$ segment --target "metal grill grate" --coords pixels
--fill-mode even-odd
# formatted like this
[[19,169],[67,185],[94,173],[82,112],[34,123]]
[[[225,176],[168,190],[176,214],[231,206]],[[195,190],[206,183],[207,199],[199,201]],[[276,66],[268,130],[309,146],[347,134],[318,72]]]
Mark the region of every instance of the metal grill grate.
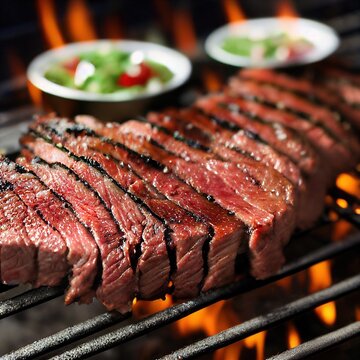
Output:
[[[139,321],[116,329],[81,344],[54,357],[54,359],[79,359],[88,357],[147,334],[166,325],[189,315],[218,301],[251,291],[272,283],[308,268],[313,265],[347,252],[359,249],[360,243],[360,231],[341,241],[328,244],[288,264],[276,275],[268,279],[259,281],[249,278],[214,291],[201,295],[195,299],[178,304],[149,316]],[[245,338],[260,331],[270,328],[299,314],[360,289],[360,275],[355,275],[336,284],[326,289],[301,298],[210,337],[203,339],[164,357],[164,359],[186,359],[210,352]],[[86,321],[67,328],[3,356],[3,359],[32,359],[62,348],[121,322],[130,315],[124,316],[114,313],[105,313]],[[342,328],[302,344],[296,348],[275,356],[273,359],[304,358],[310,355],[341,343],[355,336],[360,335],[360,322],[356,322]],[[36,289],[0,302],[0,318],[4,318],[62,295],[64,287]],[[350,205],[346,208],[342,208],[336,205],[336,200],[330,207],[337,212],[341,219],[346,219],[359,228],[360,224],[360,216],[355,213],[353,209],[360,204],[360,200],[348,193],[336,188],[331,192],[334,200],[339,197],[347,200]],[[330,222],[325,216],[320,225]]]

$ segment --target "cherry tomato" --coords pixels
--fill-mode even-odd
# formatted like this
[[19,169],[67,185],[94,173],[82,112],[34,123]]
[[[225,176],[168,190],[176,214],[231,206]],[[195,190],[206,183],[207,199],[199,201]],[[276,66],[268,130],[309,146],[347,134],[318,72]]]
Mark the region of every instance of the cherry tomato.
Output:
[[80,61],[80,58],[76,57],[70,60],[69,60],[62,65],[70,72],[73,73],[75,73],[77,67]]
[[132,74],[131,71],[123,73],[119,76],[117,83],[121,86],[125,87],[129,87],[137,85],[145,85],[150,78],[154,75],[153,71],[151,67],[150,67],[143,62],[136,66],[138,66],[139,67],[135,74]]

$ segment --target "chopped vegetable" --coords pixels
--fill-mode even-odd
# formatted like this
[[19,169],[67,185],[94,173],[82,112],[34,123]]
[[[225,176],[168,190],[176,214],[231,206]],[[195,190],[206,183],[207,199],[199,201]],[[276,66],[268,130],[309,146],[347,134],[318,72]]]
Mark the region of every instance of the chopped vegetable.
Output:
[[173,74],[168,67],[155,61],[144,58],[144,54],[140,51],[136,51],[132,53],[125,52],[115,49],[111,49],[106,51],[94,51],[80,54],[63,62],[52,65],[45,73],[45,77],[49,80],[57,84],[71,88],[96,93],[116,93],[121,92],[129,94],[136,94],[146,92],[155,92],[161,90],[161,87],[173,78]]
[[275,33],[266,37],[260,38],[256,38],[248,36],[231,36],[226,38],[221,47],[226,51],[232,54],[251,58],[255,61],[261,61],[265,59],[275,59],[283,61],[292,60],[303,56],[313,49],[314,45],[306,39],[302,37],[292,37],[286,33]]

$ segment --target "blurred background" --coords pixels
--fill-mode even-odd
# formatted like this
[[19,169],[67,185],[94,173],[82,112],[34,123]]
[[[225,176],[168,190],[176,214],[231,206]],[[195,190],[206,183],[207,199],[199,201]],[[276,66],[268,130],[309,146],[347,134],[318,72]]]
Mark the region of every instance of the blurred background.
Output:
[[[57,47],[69,42],[90,40],[100,38],[120,39],[125,38],[153,41],[179,49],[186,54],[196,63],[206,60],[202,47],[205,38],[214,29],[229,22],[252,18],[270,16],[285,16],[290,17],[299,16],[319,20],[335,28],[341,36],[342,42],[336,59],[347,66],[360,68],[360,0],[264,0],[139,0],[135,1],[97,0],[2,0],[0,6],[0,111],[4,111],[30,102],[25,75],[26,67],[35,56],[47,49]],[[201,72],[208,72],[206,82],[210,90],[216,88],[216,73],[212,74],[206,67]],[[31,92],[33,102],[38,103],[37,93]]]

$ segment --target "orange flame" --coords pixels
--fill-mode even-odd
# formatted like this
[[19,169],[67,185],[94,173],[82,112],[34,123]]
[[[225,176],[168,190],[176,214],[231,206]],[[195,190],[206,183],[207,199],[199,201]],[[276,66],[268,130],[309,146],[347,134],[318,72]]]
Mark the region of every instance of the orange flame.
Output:
[[178,321],[176,325],[179,333],[184,336],[185,336],[191,333],[194,334],[203,331],[208,336],[213,335],[220,331],[226,329],[221,327],[218,321],[220,318],[220,313],[226,301],[221,301],[216,303],[198,311]]
[[97,38],[96,32],[93,24],[91,14],[86,5],[85,0],[71,0],[69,4],[66,16],[66,21],[68,28],[69,33],[73,41],[84,41],[93,40]]
[[299,14],[298,14],[292,1],[293,0],[279,0],[277,6],[277,11],[276,13],[278,17],[283,18],[295,18],[299,17]]
[[355,319],[358,321],[360,321],[360,306],[357,306],[355,310]]
[[[319,291],[328,287],[332,285],[331,269],[330,265],[331,265],[330,261],[324,261],[309,268],[309,276],[310,280],[309,289],[310,292],[314,292]],[[332,301],[316,308],[315,311],[316,315],[327,325],[329,326],[334,324],[336,320],[336,309],[335,302]]]
[[164,300],[162,299],[155,300],[151,301],[134,300],[133,305],[133,311],[132,309],[133,315],[137,318],[142,318],[142,317],[150,315],[163,310],[169,307],[173,304],[173,301],[170,295],[166,295]]
[[35,105],[39,107],[42,105],[42,95],[41,90],[36,87],[29,81],[27,81],[27,86],[30,96],[31,99],[34,104]]
[[[238,316],[228,303],[224,301],[220,301],[216,303],[198,311],[180,320],[175,324],[176,328],[180,335],[185,336],[202,332],[209,336],[216,334],[228,328],[236,325],[239,321]],[[238,358],[242,347],[241,343],[237,342],[224,348],[217,350],[214,355],[214,360],[230,360]]]
[[245,339],[244,340],[244,345],[248,348],[256,348],[256,360],[260,360],[264,359],[265,341],[266,337],[266,330],[261,332],[253,335]]
[[292,323],[289,323],[288,328],[288,349],[291,349],[300,345],[301,343],[300,335],[295,327]]
[[194,25],[192,20],[191,15],[186,9],[174,9],[173,18],[173,29],[174,39],[176,44],[179,49],[189,55],[194,55],[196,49],[197,43]]
[[56,17],[56,12],[54,2],[53,0],[49,0],[45,1],[37,0],[37,8],[41,23],[44,36],[46,40],[50,47],[58,47],[64,45],[65,41],[62,34],[58,23]]
[[345,173],[339,175],[336,181],[336,185],[341,189],[346,191],[351,194],[355,196],[359,196],[360,194],[360,180],[357,178],[349,174]]
[[289,290],[291,288],[292,284],[292,277],[288,276],[289,277],[286,277],[277,281],[276,280],[276,285],[280,287],[285,290]]
[[344,237],[350,233],[353,228],[351,224],[348,221],[344,220],[339,220],[334,224],[334,228],[332,232],[331,233],[331,237],[333,241],[338,241],[344,239]]
[[220,77],[218,73],[208,68],[205,68],[202,73],[203,83],[204,83],[204,87],[207,91],[212,92],[218,91],[220,90],[222,86],[222,82]]
[[222,4],[224,9],[225,14],[228,22],[232,23],[233,22],[238,22],[246,20],[246,16],[239,3],[237,0],[223,0]]

